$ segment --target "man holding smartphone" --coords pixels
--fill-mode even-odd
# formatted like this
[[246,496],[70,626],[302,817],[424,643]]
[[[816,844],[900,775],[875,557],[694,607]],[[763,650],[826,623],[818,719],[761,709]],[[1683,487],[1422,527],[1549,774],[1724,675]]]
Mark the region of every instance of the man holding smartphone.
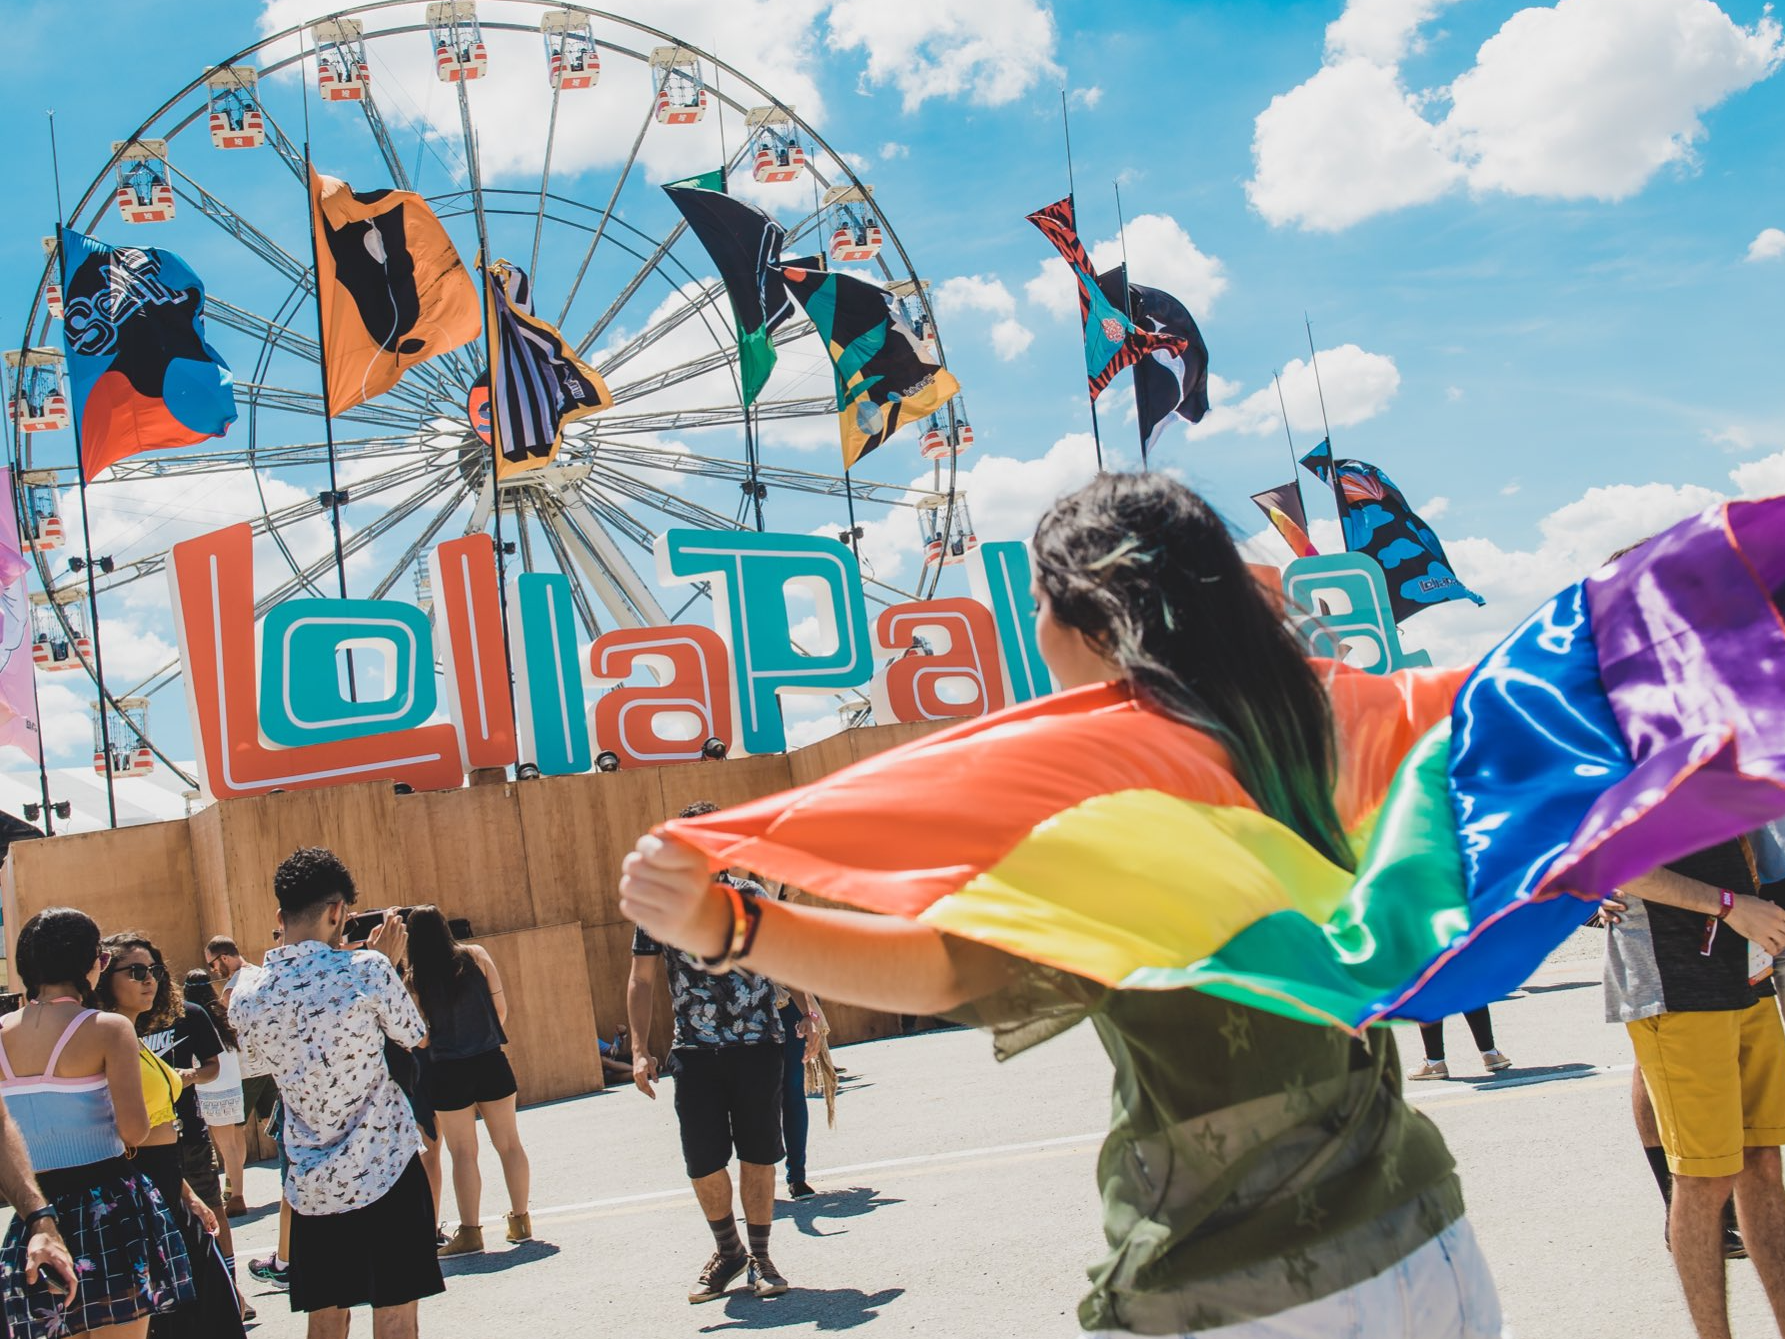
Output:
[[406,1050],[425,1044],[425,1026],[394,965],[403,958],[407,931],[393,910],[369,933],[364,950],[343,947],[343,933],[357,895],[352,877],[332,851],[305,847],[283,862],[273,878],[284,942],[266,955],[262,976],[237,988],[228,1011],[246,1057],[265,1062],[277,1080],[284,1109],[283,1142],[290,1166],[284,1193],[292,1209],[290,1292],[292,1310],[307,1313],[309,1339],[344,1339],[352,1306],[372,1305],[375,1339],[413,1339],[418,1333],[417,1302],[444,1289],[435,1251],[433,1201],[420,1157],[421,1141],[409,1102],[392,1076],[384,1051],[387,1040]]

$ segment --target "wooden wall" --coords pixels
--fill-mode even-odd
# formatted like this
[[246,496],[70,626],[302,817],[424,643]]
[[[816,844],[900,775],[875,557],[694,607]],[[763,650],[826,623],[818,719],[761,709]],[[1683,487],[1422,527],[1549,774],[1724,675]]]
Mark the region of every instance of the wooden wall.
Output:
[[[510,991],[510,1048],[525,1103],[599,1089],[603,1080],[594,1042],[624,1021],[632,928],[618,910],[619,866],[641,833],[698,799],[727,806],[787,789],[934,730],[934,726],[887,726],[848,731],[796,753],[468,787],[455,791],[398,795],[382,782],[218,802],[187,820],[15,843],[0,884],[8,951],[25,918],[49,905],[75,905],[91,913],[105,931],[144,929],[178,972],[204,965],[203,944],[212,934],[231,934],[246,955],[257,960],[270,946],[277,913],[270,880],[279,862],[298,847],[322,844],[340,856],[354,875],[361,909],[430,903],[471,922],[475,936],[495,957]],[[899,1019],[869,1011],[829,1005],[835,1044],[899,1031]],[[659,1000],[651,1043],[659,1056],[668,1048],[670,1018],[666,992]]]

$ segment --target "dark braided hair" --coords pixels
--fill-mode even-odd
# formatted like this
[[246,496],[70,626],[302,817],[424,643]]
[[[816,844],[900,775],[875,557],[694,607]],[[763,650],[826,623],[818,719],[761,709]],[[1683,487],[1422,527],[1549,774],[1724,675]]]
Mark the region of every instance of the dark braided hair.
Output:
[[1330,702],[1315,668],[1241,556],[1225,523],[1194,491],[1162,474],[1105,474],[1056,502],[1039,523],[1032,546],[1037,578],[1057,621],[1083,634],[1099,652],[1120,666],[1137,698],[1152,710],[1211,735],[1227,750],[1238,779],[1263,812],[1283,823],[1344,869],[1356,863],[1333,800],[1336,748]]

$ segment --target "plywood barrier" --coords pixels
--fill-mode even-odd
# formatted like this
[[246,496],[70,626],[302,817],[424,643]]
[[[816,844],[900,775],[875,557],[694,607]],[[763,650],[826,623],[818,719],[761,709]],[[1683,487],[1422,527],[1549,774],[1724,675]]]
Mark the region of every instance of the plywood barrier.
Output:
[[[8,952],[24,919],[50,905],[74,905],[91,913],[107,933],[134,927],[149,933],[177,971],[202,966],[205,940],[226,933],[255,961],[269,948],[277,913],[270,880],[279,862],[302,845],[326,845],[342,858],[354,875],[362,909],[429,902],[471,922],[475,936],[495,957],[511,992],[509,1029],[524,1103],[599,1089],[602,1075],[595,1043],[625,1019],[632,928],[617,907],[620,865],[640,834],[697,799],[727,806],[779,792],[939,728],[924,724],[847,731],[797,753],[477,786],[456,791],[399,795],[383,782],[219,802],[187,820],[15,843],[0,883]],[[898,1032],[900,1019],[827,1003],[837,1044]],[[660,993],[650,1045],[659,1056],[668,1048],[670,1021],[667,996]]]

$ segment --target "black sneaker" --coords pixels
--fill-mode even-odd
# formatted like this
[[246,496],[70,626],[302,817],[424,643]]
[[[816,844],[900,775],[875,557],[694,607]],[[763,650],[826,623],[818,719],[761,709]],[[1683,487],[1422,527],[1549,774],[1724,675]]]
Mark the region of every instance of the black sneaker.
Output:
[[277,1260],[273,1255],[259,1260],[250,1260],[248,1264],[248,1272],[254,1279],[280,1290],[289,1290],[290,1285],[289,1272],[289,1263],[284,1269],[276,1268]]
[[1748,1253],[1738,1228],[1725,1225],[1723,1232],[1723,1255],[1726,1260],[1738,1260],[1748,1258]]
[[790,1199],[797,1200],[814,1196],[817,1192],[803,1179],[788,1182],[788,1195]]
[[767,1254],[749,1257],[748,1285],[757,1297],[779,1296],[789,1291],[791,1285],[779,1272]]
[[715,1251],[698,1277],[697,1288],[688,1294],[689,1303],[696,1304],[716,1299],[724,1295],[730,1285],[751,1263],[750,1257],[742,1255],[728,1259]]

